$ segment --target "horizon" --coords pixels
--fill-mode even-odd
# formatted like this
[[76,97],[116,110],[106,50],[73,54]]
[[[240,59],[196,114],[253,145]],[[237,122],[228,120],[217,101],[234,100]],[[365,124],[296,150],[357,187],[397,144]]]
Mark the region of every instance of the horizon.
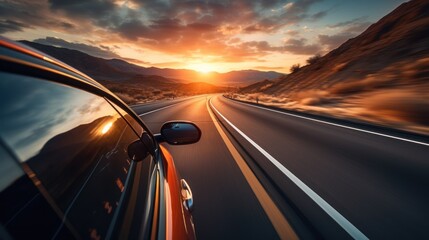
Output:
[[[108,59],[120,59],[144,67],[192,70],[199,72],[203,75],[247,70],[270,71],[287,74],[293,64],[305,65],[306,59],[317,54],[325,54],[338,47],[347,40],[357,36],[374,23],[405,1],[401,0],[372,2],[368,0],[358,2],[329,0],[265,1],[242,1],[226,2],[196,1],[182,2],[160,1],[115,1],[111,2],[89,1],[68,3],[62,0],[54,0],[38,3],[29,3],[24,0],[0,4],[0,9],[4,13],[0,19],[0,34],[13,40],[27,40],[42,44],[82,51],[93,56]],[[243,14],[235,14],[238,10]],[[366,11],[356,11],[362,8]],[[44,16],[51,16],[48,20]]]
[[[245,69],[233,70],[225,72],[211,71],[207,72],[203,71],[197,71],[193,69],[181,68],[155,67],[157,66],[142,66],[129,61],[119,57],[115,58],[106,58],[95,56],[89,53],[85,52],[81,50],[63,47],[58,46],[39,43],[33,41],[23,40],[24,39],[15,41],[22,43],[28,42],[35,43],[47,46],[65,49],[78,51],[96,58],[100,58],[108,61],[111,60],[117,60],[126,62],[126,63],[135,65],[140,67],[149,68],[155,68],[159,69],[164,70],[193,71],[202,75],[217,74],[225,74],[233,72],[257,71],[266,72],[273,72],[287,75],[288,73],[270,70],[264,71],[253,69]],[[60,61],[62,60],[58,59],[56,60]],[[26,45],[30,48],[31,46]],[[203,81],[201,82],[205,82],[207,81]]]

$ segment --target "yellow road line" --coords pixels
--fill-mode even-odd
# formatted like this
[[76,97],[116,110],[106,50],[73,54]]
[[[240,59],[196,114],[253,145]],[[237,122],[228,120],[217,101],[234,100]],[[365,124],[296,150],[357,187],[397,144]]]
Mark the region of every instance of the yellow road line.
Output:
[[231,154],[251,188],[268,217],[280,238],[283,239],[299,239],[295,232],[292,228],[287,220],[278,208],[265,190],[262,185],[254,174],[238,151],[234,146],[218,122],[214,114],[210,108],[206,100],[206,106],[215,126],[226,145]]

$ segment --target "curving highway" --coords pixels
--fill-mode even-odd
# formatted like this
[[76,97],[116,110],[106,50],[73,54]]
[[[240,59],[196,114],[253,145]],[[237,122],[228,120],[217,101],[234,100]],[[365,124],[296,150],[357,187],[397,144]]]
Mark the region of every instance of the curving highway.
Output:
[[321,239],[386,239],[423,238],[427,236],[429,209],[429,141],[426,137],[415,138],[365,126],[357,126],[346,122],[332,121],[304,115],[274,110],[230,100],[218,95],[205,95],[189,98],[131,107],[139,114],[152,132],[157,133],[165,121],[182,119],[196,122],[203,132],[201,140],[196,144],[185,146],[166,146],[173,154],[179,174],[189,182],[194,195],[195,209],[193,213],[197,237],[201,239]]

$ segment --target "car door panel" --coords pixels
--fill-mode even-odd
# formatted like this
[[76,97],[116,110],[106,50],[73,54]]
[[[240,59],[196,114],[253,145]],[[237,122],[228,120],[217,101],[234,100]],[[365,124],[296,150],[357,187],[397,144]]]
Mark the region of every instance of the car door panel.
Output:
[[[128,145],[139,137],[117,111],[103,98],[84,91],[51,82],[10,74],[4,74],[4,80],[0,83],[10,88],[21,88],[13,97],[7,93],[7,88],[2,88],[2,96],[6,96],[9,105],[4,104],[5,110],[1,114],[2,123],[1,130],[1,136],[9,147],[15,151],[21,163],[34,173],[40,181],[40,188],[47,192],[53,208],[59,210],[63,224],[56,229],[53,237],[59,236],[67,228],[73,228],[82,238],[107,237],[112,234],[127,193],[127,188],[131,188],[132,182],[131,175],[134,170],[132,160],[128,158],[127,149]],[[20,107],[29,105],[36,109],[26,111]],[[152,161],[150,155],[148,161]]]

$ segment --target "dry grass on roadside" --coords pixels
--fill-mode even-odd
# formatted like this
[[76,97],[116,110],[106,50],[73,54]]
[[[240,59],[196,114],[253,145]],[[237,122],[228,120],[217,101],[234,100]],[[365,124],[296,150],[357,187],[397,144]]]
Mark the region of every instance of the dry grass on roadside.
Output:
[[299,91],[291,91],[276,95],[272,95],[261,93],[243,94],[235,96],[238,99],[253,102],[258,98],[261,104],[294,110],[312,112],[312,113],[368,122],[425,134],[429,134],[429,58],[424,58],[411,63],[407,63],[401,62],[388,67],[374,74],[369,74],[358,80],[344,80],[337,83],[322,90],[318,89],[307,89]]

